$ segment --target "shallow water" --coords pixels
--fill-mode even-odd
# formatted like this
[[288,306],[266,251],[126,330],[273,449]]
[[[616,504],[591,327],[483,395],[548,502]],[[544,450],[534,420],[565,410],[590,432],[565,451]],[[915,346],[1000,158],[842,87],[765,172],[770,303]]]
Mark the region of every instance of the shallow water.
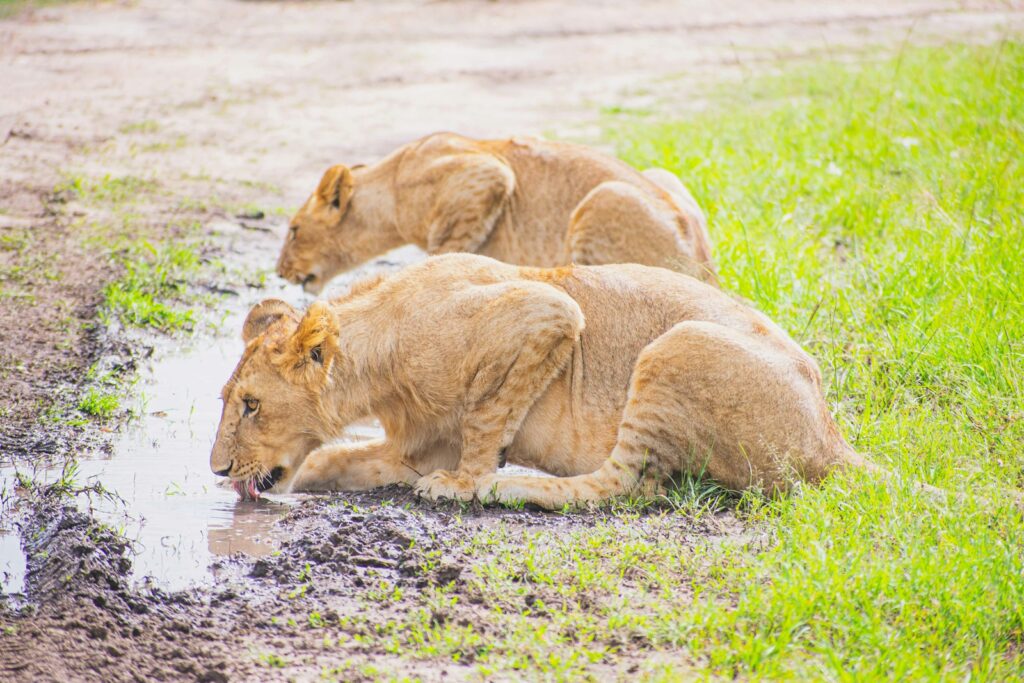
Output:
[[219,391],[237,361],[242,347],[239,339],[216,339],[183,354],[169,357],[154,363],[143,386],[144,417],[129,426],[119,437],[109,458],[81,462],[83,477],[95,477],[125,500],[125,507],[112,515],[116,526],[125,525],[126,535],[137,543],[133,571],[136,578],[151,577],[166,588],[176,588],[209,578],[208,566],[214,557],[241,552],[251,555],[265,555],[274,549],[273,523],[285,513],[292,497],[282,496],[251,502],[239,502],[235,493],[209,471],[209,456],[221,411]]
[[4,593],[15,595],[24,594],[24,580],[26,569],[25,557],[20,548],[20,539],[16,529],[9,529],[0,527],[0,584]]
[[[79,506],[91,506],[99,519],[122,531],[134,544],[132,579],[173,591],[214,580],[210,566],[217,558],[240,553],[255,557],[272,553],[280,540],[274,525],[301,496],[269,494],[254,502],[241,502],[225,480],[210,473],[209,456],[221,414],[220,391],[241,355],[244,346],[238,336],[246,311],[264,297],[280,297],[299,307],[310,301],[295,288],[251,291],[224,305],[228,313],[221,336],[157,345],[153,360],[140,370],[140,382],[135,386],[137,419],[133,420],[115,436],[109,455],[80,458],[75,483],[80,486],[97,482],[121,499],[112,501],[99,496],[79,496]],[[0,528],[0,584],[5,594],[18,594],[24,591],[25,560],[16,530]],[[337,280],[330,290],[336,292],[369,273],[390,270],[417,257],[417,252],[404,250],[386,262],[377,262]],[[16,470],[0,467],[0,492],[8,502],[15,499]],[[351,426],[344,439],[361,440],[383,434],[375,423]],[[28,472],[36,481],[54,481],[62,475],[60,468]]]
[[[75,479],[77,486],[100,483],[104,489],[117,495],[113,501],[97,495],[79,497],[79,505],[93,507],[101,520],[120,530],[134,542],[133,579],[151,581],[166,589],[176,589],[213,578],[208,568],[215,557],[241,552],[255,556],[271,553],[275,547],[274,522],[286,512],[292,496],[276,496],[253,502],[240,502],[234,492],[209,471],[208,460],[220,414],[219,390],[237,361],[242,345],[237,339],[210,339],[183,353],[163,357],[142,371],[140,403],[143,416],[133,421],[115,438],[110,456],[80,459]],[[0,570],[12,573],[3,590],[15,594],[23,588],[24,560],[15,534],[0,535]],[[35,480],[53,481],[61,475],[60,467],[33,473]]]

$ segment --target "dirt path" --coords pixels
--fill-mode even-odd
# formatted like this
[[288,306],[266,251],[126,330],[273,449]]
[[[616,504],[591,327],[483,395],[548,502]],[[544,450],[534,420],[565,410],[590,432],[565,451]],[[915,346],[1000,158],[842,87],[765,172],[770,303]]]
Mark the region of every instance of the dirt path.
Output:
[[[442,128],[480,136],[551,133],[592,140],[601,105],[696,107],[703,85],[770,69],[780,61],[857,52],[891,53],[904,45],[948,40],[990,41],[1024,25],[1024,5],[1010,2],[751,2],[568,2],[557,0],[491,2],[274,2],[143,0],[76,4],[32,11],[0,24],[0,462],[60,456],[97,435],[93,428],[57,429],[42,419],[54,405],[73,400],[85,369],[101,357],[123,355],[122,340],[93,326],[102,288],[118,272],[109,235],[173,239],[189,221],[213,236],[231,266],[269,268],[288,212],[304,198],[329,163],[369,161],[411,139]],[[287,521],[299,538],[272,561],[226,563],[222,588],[185,594],[137,591],[124,581],[125,549],[85,517],[61,506],[36,510],[41,535],[30,549],[39,556],[32,584],[37,610],[2,617],[0,679],[88,679],[102,671],[104,680],[223,680],[273,677],[251,653],[269,649],[306,664],[298,677],[315,678],[326,663],[312,636],[268,631],[267,618],[287,618],[309,607],[285,597],[305,585],[304,562],[324,563],[321,590],[342,606],[369,571],[412,589],[450,579],[464,555],[445,542],[451,511],[427,511],[411,520],[375,507],[379,527],[338,544],[317,514],[332,516],[330,525],[361,525],[360,513],[323,509],[321,503],[306,505]],[[68,192],[73,183],[101,182],[136,178],[146,187],[145,200],[130,206],[131,223]],[[245,206],[259,206],[269,216],[236,252],[218,235]],[[409,537],[441,546],[446,562],[422,576],[403,574]],[[497,515],[514,528],[551,524],[546,515]],[[395,674],[411,671],[409,663],[373,651],[356,653],[366,661],[391,661]],[[683,530],[715,538],[728,518]],[[469,676],[465,668],[427,670],[427,678]],[[593,524],[593,519],[574,519],[565,528]]]

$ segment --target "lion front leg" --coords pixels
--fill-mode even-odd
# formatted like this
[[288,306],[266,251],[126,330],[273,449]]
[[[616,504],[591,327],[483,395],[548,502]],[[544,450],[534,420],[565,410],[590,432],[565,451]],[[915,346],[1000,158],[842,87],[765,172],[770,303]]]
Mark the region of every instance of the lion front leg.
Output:
[[353,491],[366,490],[397,483],[413,484],[420,475],[404,460],[396,446],[385,438],[358,444],[328,445],[316,449],[308,455],[296,473],[289,488],[291,492],[314,491]]
[[426,251],[431,254],[478,251],[487,240],[504,211],[515,188],[515,176],[507,164],[492,156],[477,154],[463,154],[451,157],[444,166],[447,176],[437,191],[438,198],[428,221],[426,231]]
[[480,337],[480,348],[467,361],[466,376],[470,378],[461,421],[461,458],[456,470],[436,470],[417,481],[416,490],[420,495],[433,500],[443,498],[467,501],[476,497],[480,480],[498,469],[500,452],[511,444],[529,410],[566,366],[584,324],[582,312],[574,300],[563,292],[545,284],[528,282],[502,284],[490,306],[488,319],[480,327],[501,332]]

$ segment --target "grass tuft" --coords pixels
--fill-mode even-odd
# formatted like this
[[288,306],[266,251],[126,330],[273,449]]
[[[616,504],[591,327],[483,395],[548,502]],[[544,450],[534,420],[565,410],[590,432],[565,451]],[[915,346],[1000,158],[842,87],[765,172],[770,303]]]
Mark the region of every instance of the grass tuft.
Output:
[[156,191],[159,186],[157,181],[133,176],[115,176],[106,174],[98,178],[91,178],[84,175],[71,173],[66,175],[64,181],[55,188],[55,195],[68,194],[90,204],[103,204],[115,207],[142,199]]
[[164,331],[191,330],[195,323],[195,313],[190,309],[181,309],[171,304],[171,300],[182,297],[186,291],[186,276],[199,268],[199,258],[194,249],[186,246],[164,245],[157,247],[145,241],[128,250],[123,258],[125,273],[121,278],[109,284],[104,290],[104,303],[100,318],[107,324],[113,317],[130,326],[155,328]]
[[34,9],[71,2],[73,0],[0,0],[0,20],[13,18],[24,12]]
[[112,416],[120,408],[120,400],[117,394],[97,387],[90,387],[81,398],[78,404],[79,410],[88,415],[104,419]]

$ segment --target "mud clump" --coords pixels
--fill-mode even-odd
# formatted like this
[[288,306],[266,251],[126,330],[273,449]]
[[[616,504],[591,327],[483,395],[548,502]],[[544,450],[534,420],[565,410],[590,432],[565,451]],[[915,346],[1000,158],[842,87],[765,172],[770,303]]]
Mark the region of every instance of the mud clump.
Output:
[[[718,520],[664,517],[656,506],[638,512],[637,519],[622,520],[608,510],[563,514],[419,501],[409,488],[396,486],[363,493],[342,493],[303,498],[277,525],[286,540],[275,554],[257,559],[240,554],[218,564],[214,585],[172,593],[131,583],[132,546],[122,537],[77,508],[66,493],[34,491],[31,511],[22,527],[28,561],[27,584],[31,605],[20,611],[0,611],[0,680],[211,681],[281,679],[257,654],[286,651],[291,662],[330,662],[336,653],[323,651],[321,627],[329,637],[365,635],[416,604],[416,598],[435,586],[449,586],[462,608],[431,609],[430,623],[465,622],[483,633],[489,625],[475,621],[481,599],[473,580],[473,557],[465,542],[480,530],[500,525],[513,534],[541,530],[558,536],[603,523],[629,526],[637,533],[705,536],[722,531]],[[537,585],[523,598],[526,608],[557,604],[558,596]],[[365,613],[367,599],[376,601],[374,611]]]
[[375,581],[385,579],[395,585],[412,584],[422,587],[433,578],[454,580],[459,573],[448,570],[440,577],[427,576],[428,559],[443,553],[444,541],[454,533],[454,516],[448,512],[416,509],[384,503],[364,509],[347,499],[332,498],[316,501],[293,512],[285,522],[289,527],[292,540],[285,542],[278,557],[256,560],[248,576],[255,578],[270,578],[279,583],[301,582],[313,570],[331,576],[331,593],[364,587],[371,578]]
[[[192,626],[201,605],[189,594],[141,590],[129,581],[132,547],[126,539],[75,506],[73,498],[51,487],[32,492],[30,511],[22,523],[23,547],[27,558],[26,591],[31,603],[20,610],[0,609],[0,652],[0,681],[77,680],[133,681],[201,680],[224,681],[229,660],[219,651],[225,646],[217,642],[212,629]],[[74,651],[74,658],[61,654]]]
[[98,606],[107,606],[115,596],[124,599],[130,595],[124,579],[132,567],[127,555],[129,548],[127,542],[113,531],[67,503],[45,502],[35,507],[27,528],[34,530],[24,543],[27,559],[26,587],[28,596],[37,603],[44,604],[62,595],[90,597]]

